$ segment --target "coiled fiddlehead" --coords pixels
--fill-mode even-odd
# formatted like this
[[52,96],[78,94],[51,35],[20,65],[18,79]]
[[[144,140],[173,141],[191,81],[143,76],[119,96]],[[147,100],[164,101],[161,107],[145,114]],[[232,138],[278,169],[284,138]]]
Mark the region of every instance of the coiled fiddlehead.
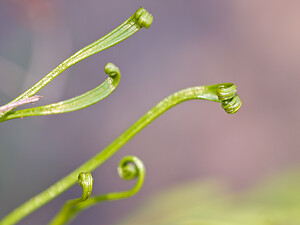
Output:
[[121,75],[118,67],[111,63],[108,63],[104,69],[105,73],[110,76],[101,84],[97,87],[79,96],[60,102],[38,107],[20,110],[8,112],[4,117],[0,118],[0,122],[12,119],[32,116],[36,116],[56,114],[65,113],[78,110],[89,106],[96,103],[101,100],[105,98],[109,95],[115,90],[119,83]]
[[84,210],[97,204],[104,201],[109,201],[118,200],[130,197],[136,194],[141,188],[143,184],[145,176],[145,169],[143,164],[141,160],[134,156],[126,156],[120,161],[118,169],[118,173],[120,177],[126,180],[137,178],[136,185],[131,189],[127,191],[121,192],[116,192],[95,196],[89,198],[92,188],[93,181],[90,173],[80,173],[78,177],[78,181],[79,185],[83,187],[83,193],[81,198],[73,200],[68,201],[63,207],[60,211],[48,225],[59,225],[66,224],[72,221],[78,214]]
[[135,14],[135,18],[136,18],[140,27],[145,27],[146,29],[150,27],[153,21],[153,17],[148,11],[143,8],[141,8],[137,10]]
[[[149,28],[153,20],[152,15],[143,8],[140,8],[128,19],[118,27],[103,37],[87,46],[83,48],[67,59],[59,65],[53,70],[33,86],[9,103],[20,101],[19,100],[28,98],[36,94],[40,90],[44,87],[56,77],[65,70],[78,62],[90,56],[106,49],[115,45],[129,37],[135,33],[143,27]],[[11,108],[6,111],[0,114],[0,119],[13,110]],[[0,121],[5,121],[5,118]]]
[[91,174],[92,173],[86,172],[81,172],[78,176],[78,185],[83,188],[83,192],[81,197],[78,200],[78,202],[84,201],[88,199],[91,195],[93,186],[93,178]]
[[80,198],[67,201],[60,211],[49,224],[53,225],[56,224],[64,224],[68,222],[69,221],[70,222],[74,215],[77,211],[76,207],[78,203],[85,201],[91,196],[93,185],[93,179],[91,173],[87,172],[80,172],[78,176],[78,185],[83,188],[82,195]]
[[[92,55],[117,44],[135,33],[143,27],[149,28],[153,20],[152,15],[144,9],[140,8],[128,19],[118,27],[103,37],[80,50],[63,62],[32,87],[9,103],[16,102],[20,100],[29,98],[34,95],[56,77],[65,70],[78,62]],[[82,171],[89,171],[86,170],[77,171],[68,176],[66,180],[61,182],[57,182],[54,186],[50,187],[52,191],[48,192],[47,190],[40,194],[44,197],[39,196],[33,198],[14,210],[0,221],[0,225],[8,225],[16,223],[63,192],[76,182],[75,175]],[[9,108],[8,110],[0,114],[0,122],[5,121],[9,116],[5,116],[14,109],[13,108]]]
[[43,205],[52,200],[76,183],[78,174],[82,171],[93,171],[119,150],[124,145],[139,132],[162,114],[176,105],[189,100],[199,99],[212,101],[221,103],[227,113],[235,113],[241,106],[241,101],[236,94],[236,85],[229,83],[221,84],[203,86],[191,87],[174,93],[164,99],[155,106],[106,147],[100,152],[68,175],[41,193],[26,202],[0,221],[0,225],[8,225],[13,224]]
[[223,84],[225,85],[220,85],[217,89],[217,94],[219,98],[222,102],[222,107],[228,114],[232,114],[238,111],[240,108],[242,104],[242,103],[239,97],[236,93],[236,85],[232,84]]

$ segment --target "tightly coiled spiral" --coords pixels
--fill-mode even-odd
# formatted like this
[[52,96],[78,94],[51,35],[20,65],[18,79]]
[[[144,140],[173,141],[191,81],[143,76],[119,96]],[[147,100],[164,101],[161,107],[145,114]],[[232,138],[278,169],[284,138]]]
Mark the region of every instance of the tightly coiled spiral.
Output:
[[135,17],[139,26],[141,27],[145,27],[146,29],[150,27],[153,21],[153,17],[146,9],[142,8],[141,8],[137,10],[135,14]]
[[223,85],[221,85],[221,86],[217,88],[217,94],[219,98],[222,102],[222,107],[228,114],[232,114],[238,111],[240,108],[242,104],[242,102],[238,95],[235,93],[237,92],[236,85],[232,84],[227,85],[229,86]]
[[118,173],[121,178],[126,180],[130,180],[136,178],[141,175],[144,176],[144,173],[145,169],[143,163],[137,157],[133,156],[126,156],[120,161],[118,169]]

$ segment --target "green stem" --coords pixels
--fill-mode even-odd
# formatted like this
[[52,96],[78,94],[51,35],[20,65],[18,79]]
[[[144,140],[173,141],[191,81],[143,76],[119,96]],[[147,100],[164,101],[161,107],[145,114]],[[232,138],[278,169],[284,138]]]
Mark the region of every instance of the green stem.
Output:
[[[124,40],[135,33],[143,27],[149,28],[153,20],[152,15],[143,8],[140,8],[128,19],[122,24],[118,27],[100,39],[94,42],[80,50],[70,57],[63,62],[28,90],[9,103],[15,102],[25,98],[31,97],[35,94],[40,90],[61,73],[68,68],[80,61],[90,56],[106,49],[115,45]],[[14,109],[10,109],[4,113],[0,114],[0,118],[9,112]]]
[[164,99],[155,106],[142,117],[111,143],[99,153],[83,164],[68,175],[41,193],[26,202],[1,220],[0,225],[10,225],[16,223],[34,211],[61,194],[76,183],[78,174],[83,171],[91,172],[106,161],[109,158],[113,155],[126,143],[141,130],[166,111],[176,105],[185,101],[196,99],[200,99],[218,102],[222,102],[222,106],[228,114],[234,113],[241,107],[241,101],[235,93],[236,91],[236,86],[227,82],[226,84],[220,84],[207,86],[191,87],[177,92]]
[[[141,188],[143,184],[145,176],[145,168],[141,160],[134,156],[125,156],[121,161],[119,165],[118,170],[120,177],[127,180],[130,180],[137,177],[137,181],[135,186],[129,190],[121,192],[116,192],[99,195],[88,198],[83,200],[82,197],[79,199],[70,200],[64,205],[60,211],[53,219],[48,225],[61,225],[69,223],[81,212],[101,202],[106,201],[113,201],[131,197],[137,193]],[[86,187],[82,187],[91,190],[92,188],[92,182],[86,182]],[[82,196],[86,195],[84,188]]]
[[[97,87],[79,96],[63,101],[43,106],[8,112],[4,117],[0,117],[0,123],[12,119],[33,116],[49,115],[54,114],[65,113],[78,110],[89,106],[105,98],[109,95],[115,90],[119,83],[121,74],[118,67],[111,63],[108,63],[105,67],[105,73],[110,76],[101,84]],[[24,100],[20,100],[16,102],[23,101]]]

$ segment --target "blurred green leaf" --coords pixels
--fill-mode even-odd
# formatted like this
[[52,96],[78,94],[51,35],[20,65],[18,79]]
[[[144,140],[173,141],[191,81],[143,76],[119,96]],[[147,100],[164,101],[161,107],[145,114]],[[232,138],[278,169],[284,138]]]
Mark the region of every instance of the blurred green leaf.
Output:
[[223,185],[211,182],[195,182],[171,188],[162,193],[156,195],[147,202],[119,225],[133,225],[137,224],[150,225],[165,225],[169,224],[176,225],[254,225],[300,225],[300,197],[299,193],[300,187],[300,172],[293,171],[286,174],[278,175],[270,180],[259,186],[247,191],[234,193],[226,190]]

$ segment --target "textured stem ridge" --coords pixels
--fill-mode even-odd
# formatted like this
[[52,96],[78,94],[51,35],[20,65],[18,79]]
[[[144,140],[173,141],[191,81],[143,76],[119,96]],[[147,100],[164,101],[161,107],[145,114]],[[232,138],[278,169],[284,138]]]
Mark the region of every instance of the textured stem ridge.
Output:
[[[113,63],[108,63],[105,67],[104,72],[110,76],[101,84],[95,88],[79,96],[60,102],[38,107],[21,110],[11,111],[1,118],[0,116],[0,122],[12,119],[33,116],[49,115],[54,114],[65,113],[78,110],[89,106],[96,103],[101,100],[105,98],[109,95],[115,90],[119,83],[121,75],[119,69]],[[18,101],[23,101],[22,99]]]
[[[44,87],[51,81],[61,73],[68,68],[80,61],[90,56],[106,49],[115,45],[129,37],[135,33],[143,27],[148,28],[150,27],[153,20],[152,15],[143,8],[139,8],[133,15],[122,24],[118,27],[103,37],[80,50],[60,64],[53,70],[33,86],[9,103],[16,102],[22,99],[31,97]],[[8,109],[5,113],[0,114],[0,118],[5,115],[14,109]]]
[[83,193],[81,198],[68,201],[62,208],[49,224],[50,225],[60,225],[70,223],[78,214],[84,210],[97,204],[104,201],[109,201],[118,200],[130,197],[136,194],[141,188],[143,184],[145,176],[145,168],[141,160],[134,156],[126,156],[120,161],[118,169],[118,173],[120,177],[126,180],[137,178],[136,185],[131,189],[127,191],[110,193],[94,196],[89,198],[92,189],[93,181],[90,173],[80,173],[78,179],[79,185],[83,187]]
[[173,94],[164,99],[155,106],[137,121],[105,148],[103,150],[62,179],[38,195],[32,198],[16,209],[0,221],[0,225],[7,225],[14,224],[34,211],[61,194],[77,182],[78,174],[84,171],[90,172],[94,170],[102,164],[113,155],[124,145],[139,132],[167,110],[185,101],[197,99],[207,100],[222,103],[222,106],[225,111],[230,114],[237,112],[240,108],[242,103],[236,92],[236,85],[229,83],[220,84],[204,86],[200,86],[184,89]]

